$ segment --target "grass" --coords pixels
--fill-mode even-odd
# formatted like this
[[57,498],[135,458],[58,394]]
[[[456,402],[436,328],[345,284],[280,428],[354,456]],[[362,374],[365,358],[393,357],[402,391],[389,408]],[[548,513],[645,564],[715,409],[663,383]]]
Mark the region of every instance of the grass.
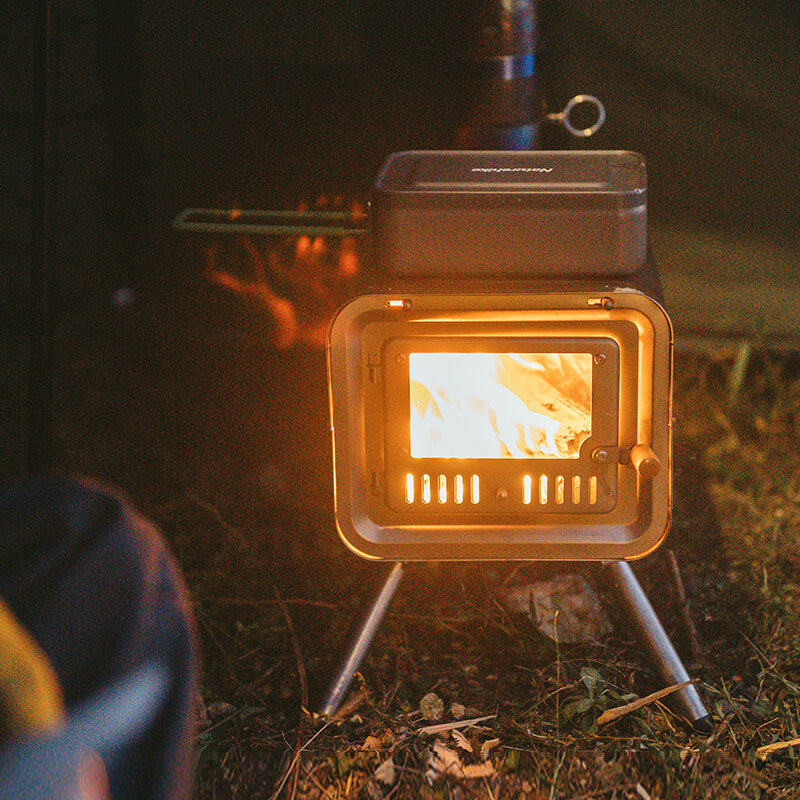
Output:
[[[197,800],[216,798],[476,798],[653,798],[800,798],[800,747],[786,746],[766,754],[758,748],[800,737],[800,356],[755,346],[733,399],[728,385],[736,354],[679,350],[675,363],[675,520],[667,545],[677,555],[701,648],[693,673],[715,721],[711,735],[693,732],[661,700],[605,725],[596,725],[602,711],[660,689],[611,604],[606,604],[616,632],[600,643],[558,646],[540,633],[525,615],[508,613],[501,602],[505,582],[551,574],[541,566],[457,564],[410,568],[343,711],[330,721],[313,714],[333,672],[343,635],[369,585],[381,579],[383,567],[357,560],[336,538],[333,523],[323,355],[309,346],[279,352],[268,346],[269,326],[208,296],[183,302],[153,294],[126,310],[102,314],[69,329],[60,342],[64,370],[59,383],[62,464],[122,484],[160,525],[184,568],[204,651],[196,789]],[[667,562],[661,552],[634,567],[680,651],[690,655],[673,603]],[[489,716],[477,725],[431,734],[419,703],[432,692],[442,701],[442,723]]]

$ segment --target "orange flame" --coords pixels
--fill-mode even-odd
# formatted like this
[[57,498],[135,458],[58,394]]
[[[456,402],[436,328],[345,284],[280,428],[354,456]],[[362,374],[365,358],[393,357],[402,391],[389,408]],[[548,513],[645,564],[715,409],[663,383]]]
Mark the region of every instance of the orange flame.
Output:
[[577,458],[582,444],[591,434],[591,353],[411,353],[409,358],[411,424],[411,455],[415,458]]

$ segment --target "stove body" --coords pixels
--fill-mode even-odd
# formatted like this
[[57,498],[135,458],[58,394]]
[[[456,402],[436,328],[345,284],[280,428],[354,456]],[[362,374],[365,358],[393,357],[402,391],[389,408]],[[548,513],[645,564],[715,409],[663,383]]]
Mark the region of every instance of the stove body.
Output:
[[475,153],[400,153],[389,160],[377,182],[373,205],[378,285],[341,308],[330,329],[328,356],[337,527],[347,546],[366,558],[399,560],[518,559],[611,560],[638,558],[658,547],[669,527],[671,496],[671,325],[657,299],[657,280],[647,259],[645,174],[642,158],[630,153]]

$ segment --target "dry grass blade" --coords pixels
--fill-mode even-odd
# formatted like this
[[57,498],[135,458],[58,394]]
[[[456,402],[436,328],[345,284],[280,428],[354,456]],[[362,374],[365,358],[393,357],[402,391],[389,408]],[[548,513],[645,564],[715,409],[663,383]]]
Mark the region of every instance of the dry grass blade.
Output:
[[300,757],[305,749],[309,747],[314,740],[328,728],[331,723],[327,721],[320,729],[311,736],[307,742],[297,749],[279,781],[276,789],[270,797],[270,800],[277,800],[281,793],[289,777],[293,774],[296,767],[300,762]]
[[670,686],[650,694],[643,698],[640,698],[625,705],[610,709],[601,714],[596,723],[599,726],[615,720],[634,711],[651,704],[675,692],[680,690],[693,683],[692,679],[681,683]]

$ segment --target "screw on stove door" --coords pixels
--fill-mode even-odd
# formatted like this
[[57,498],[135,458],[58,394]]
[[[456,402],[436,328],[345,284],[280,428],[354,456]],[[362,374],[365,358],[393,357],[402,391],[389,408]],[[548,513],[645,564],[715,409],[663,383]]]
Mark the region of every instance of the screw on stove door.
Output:
[[596,448],[592,453],[592,458],[595,462],[600,463],[605,463],[609,460],[609,455],[608,451],[602,448]]

